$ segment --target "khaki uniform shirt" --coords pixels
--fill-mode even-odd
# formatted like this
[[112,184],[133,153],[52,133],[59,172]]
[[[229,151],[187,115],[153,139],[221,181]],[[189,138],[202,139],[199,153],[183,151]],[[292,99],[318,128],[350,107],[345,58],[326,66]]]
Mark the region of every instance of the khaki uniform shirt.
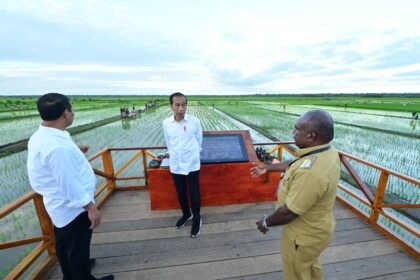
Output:
[[[283,234],[288,237],[299,245],[306,246],[323,246],[330,241],[335,227],[335,218],[333,212],[337,187],[340,175],[340,160],[337,152],[332,146],[329,150],[319,153],[307,156],[294,162],[286,171],[282,180],[278,195],[278,200],[276,206],[278,208],[286,204],[289,209],[299,216],[283,227]],[[328,146],[329,144],[297,150],[298,157],[300,157],[308,152]]]

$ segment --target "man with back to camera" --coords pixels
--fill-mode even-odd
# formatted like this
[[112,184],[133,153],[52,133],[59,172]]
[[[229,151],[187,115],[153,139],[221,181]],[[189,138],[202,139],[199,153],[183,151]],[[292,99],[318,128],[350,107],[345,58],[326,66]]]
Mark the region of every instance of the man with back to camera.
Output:
[[331,241],[335,225],[335,218],[333,212],[337,187],[340,175],[340,160],[337,152],[330,144],[334,136],[333,120],[327,112],[320,110],[307,112],[297,120],[293,133],[295,143],[298,148],[297,153],[297,159],[275,164],[256,163],[251,169],[251,176],[256,177],[267,172],[273,171],[284,172],[278,194],[278,199],[275,212],[257,222],[257,227],[264,235],[272,226],[284,225],[281,243],[281,250],[284,274],[285,280],[292,280],[323,279],[322,267],[318,257]]
[[[176,222],[176,228],[179,229],[185,226],[186,222],[192,219],[191,237],[195,238],[200,234],[202,221],[200,214],[200,191],[199,182],[200,160],[200,154],[203,137],[202,128],[199,119],[186,113],[187,105],[187,97],[179,91],[169,96],[170,104],[174,115],[164,120],[162,124],[166,143],[170,156],[170,171],[172,175],[176,189],[179,203],[183,216]],[[191,202],[191,211],[188,204],[187,193],[187,186]]]
[[[65,129],[71,125],[74,119],[74,114],[69,98],[59,93],[49,93],[40,97],[37,102],[37,107],[42,120],[38,130],[32,135],[28,143],[28,155],[27,166],[30,183],[33,190],[42,196],[45,207],[54,225],[54,229],[56,252],[63,275],[63,279],[79,280],[98,279],[91,275],[91,268],[96,260],[90,258],[90,245],[92,232],[99,224],[101,220],[101,215],[94,203],[94,193],[96,185],[96,178],[90,165],[82,152],[87,152],[88,146],[77,146],[72,140],[69,134]],[[106,280],[113,280],[113,274],[99,278]]]

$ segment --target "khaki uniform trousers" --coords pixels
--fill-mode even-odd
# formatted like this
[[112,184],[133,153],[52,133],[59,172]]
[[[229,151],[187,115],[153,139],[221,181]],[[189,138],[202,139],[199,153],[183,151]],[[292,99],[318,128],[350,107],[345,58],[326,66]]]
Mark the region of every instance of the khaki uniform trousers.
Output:
[[327,241],[320,246],[315,247],[311,246],[301,246],[296,244],[293,240],[286,236],[283,236],[281,242],[281,249],[284,277],[285,280],[323,280],[323,273],[322,266],[320,262],[319,257],[321,253],[328,245],[330,240]]

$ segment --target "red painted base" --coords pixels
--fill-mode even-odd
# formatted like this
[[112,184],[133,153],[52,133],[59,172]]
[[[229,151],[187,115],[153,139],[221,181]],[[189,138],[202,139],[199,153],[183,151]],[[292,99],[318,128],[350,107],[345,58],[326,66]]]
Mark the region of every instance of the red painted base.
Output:
[[[276,200],[275,194],[280,178],[280,173],[269,173],[267,183],[265,174],[257,178],[253,178],[249,175],[252,164],[248,162],[246,163],[238,163],[206,164],[201,166],[200,177],[201,206],[224,205]],[[172,177],[168,169],[148,169],[148,183],[150,194],[151,210],[158,210],[175,209],[179,208],[176,191],[174,186]]]

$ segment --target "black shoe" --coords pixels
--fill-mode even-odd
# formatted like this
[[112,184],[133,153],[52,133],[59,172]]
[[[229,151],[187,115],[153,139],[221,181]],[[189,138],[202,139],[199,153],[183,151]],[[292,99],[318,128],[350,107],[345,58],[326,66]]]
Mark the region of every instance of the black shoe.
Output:
[[200,217],[199,221],[195,220],[194,219],[191,231],[191,237],[194,238],[195,238],[200,234],[201,230],[202,220]]
[[176,228],[179,229],[184,227],[187,221],[191,220],[193,218],[193,214],[192,213],[189,217],[184,215],[185,216],[183,216],[178,220],[176,224]]
[[96,259],[95,258],[91,258],[90,260],[89,258],[90,269],[94,269],[92,268],[94,267],[96,263]]
[[107,275],[99,278],[95,278],[98,280],[113,280],[114,279],[114,275],[110,274],[111,275]]

